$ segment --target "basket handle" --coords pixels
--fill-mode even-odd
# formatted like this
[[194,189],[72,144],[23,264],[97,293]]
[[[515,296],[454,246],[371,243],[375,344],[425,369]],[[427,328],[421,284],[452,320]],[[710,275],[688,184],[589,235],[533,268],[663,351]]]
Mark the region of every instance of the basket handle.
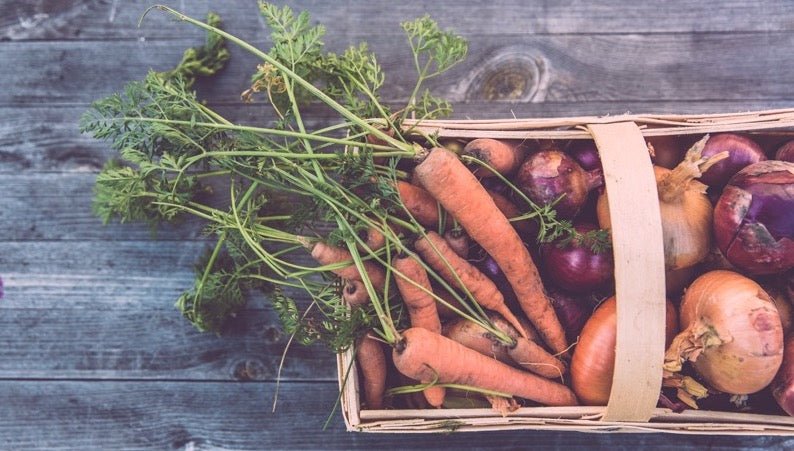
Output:
[[655,176],[645,140],[638,126],[632,121],[588,125],[588,130],[594,139],[601,158],[610,211],[615,269],[617,307],[617,340],[614,372],[611,393],[603,421],[648,421],[657,403],[662,381],[662,367],[665,348],[665,271],[661,220]]

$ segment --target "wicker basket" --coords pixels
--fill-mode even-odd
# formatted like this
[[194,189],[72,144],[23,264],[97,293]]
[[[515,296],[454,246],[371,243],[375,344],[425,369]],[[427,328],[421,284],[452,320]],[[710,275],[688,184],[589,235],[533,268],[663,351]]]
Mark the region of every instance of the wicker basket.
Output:
[[[661,384],[664,349],[665,288],[662,232],[654,174],[645,141],[646,137],[738,131],[785,139],[785,135],[794,135],[794,109],[734,114],[708,115],[638,115],[517,120],[424,121],[416,128],[446,138],[562,139],[594,139],[601,155],[611,216],[617,299],[635,299],[635,303],[617,303],[617,345],[612,390],[608,405],[601,407],[550,407],[522,408],[504,417],[489,409],[387,410],[360,410],[359,385],[352,352],[338,355],[338,367],[344,419],[349,430],[373,432],[425,432],[502,430],[506,429],[567,430],[590,432],[656,432],[705,434],[780,435],[794,434],[794,417],[694,410],[678,413],[656,407]],[[657,206],[638,210],[638,205]]]

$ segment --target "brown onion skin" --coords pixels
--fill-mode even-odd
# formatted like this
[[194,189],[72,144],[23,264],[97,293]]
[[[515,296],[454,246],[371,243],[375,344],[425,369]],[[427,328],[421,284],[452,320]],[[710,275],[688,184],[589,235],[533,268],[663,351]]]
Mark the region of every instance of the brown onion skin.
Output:
[[790,416],[794,416],[794,335],[787,337],[785,341],[783,361],[779,370],[772,384],[772,395],[782,409]]
[[[573,355],[570,367],[571,377],[571,386],[582,405],[592,405],[599,406],[606,405],[609,399],[614,371],[617,322],[616,309],[616,298],[612,296],[601,304],[586,323],[581,333]],[[668,299],[666,305],[666,345],[667,347],[677,331],[677,315],[674,307]]]
[[740,271],[752,275],[761,275],[782,273],[794,268],[794,163],[771,160],[757,163],[747,167],[735,175],[724,189],[714,209],[714,230],[715,242],[728,261]]
[[703,274],[691,284],[685,293],[680,308],[680,322],[682,333],[704,327],[724,338],[726,342],[705,348],[693,363],[695,369],[711,387],[723,392],[733,394],[752,394],[768,386],[780,367],[783,356],[783,331],[778,311],[772,299],[756,282],[736,272],[717,270]]
[[762,148],[754,141],[744,136],[731,133],[722,133],[711,136],[707,142],[702,154],[703,157],[710,157],[724,151],[729,153],[728,157],[713,166],[700,177],[700,181],[712,187],[720,188],[726,185],[731,177],[745,167],[758,162],[768,160]]

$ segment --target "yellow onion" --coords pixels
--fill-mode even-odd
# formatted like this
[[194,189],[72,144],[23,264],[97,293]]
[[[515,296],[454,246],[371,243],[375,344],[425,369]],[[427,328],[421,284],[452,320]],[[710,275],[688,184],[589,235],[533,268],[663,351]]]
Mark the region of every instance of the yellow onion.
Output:
[[[706,194],[707,186],[694,179],[699,177],[713,165],[727,157],[727,153],[722,153],[706,158],[701,158],[701,153],[708,139],[707,135],[688,150],[685,159],[672,170],[657,166],[654,167],[660,206],[666,270],[675,270],[689,267],[698,263],[708,255],[711,245],[711,235],[713,216],[713,208]],[[598,198],[597,213],[600,228],[609,229],[611,225],[606,191]]]
[[[571,380],[571,386],[580,402],[584,405],[606,405],[611,391],[615,360],[615,353],[617,326],[616,297],[612,296],[601,304],[587,321],[582,330],[570,364]],[[666,305],[666,344],[670,343],[677,330],[677,321],[675,308],[668,299]]]
[[744,395],[758,392],[771,383],[781,364],[783,357],[783,333],[780,316],[773,300],[755,281],[735,272],[723,270],[717,270],[703,274],[693,282],[684,294],[680,308],[680,323],[682,331],[668,348],[665,358],[665,369],[670,377],[675,377],[685,361],[690,361],[707,385],[722,392],[737,395]]

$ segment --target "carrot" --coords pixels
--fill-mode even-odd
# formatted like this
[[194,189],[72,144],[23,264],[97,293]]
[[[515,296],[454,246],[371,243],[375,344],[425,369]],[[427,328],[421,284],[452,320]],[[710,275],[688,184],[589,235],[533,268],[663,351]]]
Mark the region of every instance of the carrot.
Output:
[[555,353],[566,353],[567,343],[564,331],[545,292],[536,266],[517,233],[505,216],[499,210],[491,197],[474,176],[454,154],[442,148],[432,150],[426,158],[414,170],[421,183],[457,221],[466,231],[471,239],[478,243],[499,265],[513,289],[522,309]]
[[513,326],[502,318],[495,315],[491,316],[489,314],[492,324],[504,332],[516,342],[513,346],[509,346],[505,345],[507,353],[513,362],[530,371],[541,376],[552,379],[561,377],[566,371],[566,366],[561,360],[550,354],[533,340],[519,336]]
[[368,247],[373,251],[380,249],[385,246],[386,242],[386,238],[384,234],[379,230],[375,227],[369,227],[367,230],[366,239],[365,241]]
[[468,237],[462,229],[457,228],[445,231],[443,236],[452,250],[458,255],[464,259],[468,257],[470,243]]
[[495,311],[504,317],[526,338],[526,333],[521,326],[518,320],[507,307],[503,296],[494,283],[473,265],[455,253],[441,236],[430,230],[415,243],[415,247],[427,264],[438,272],[444,279],[453,284],[467,289],[478,304],[485,308]]
[[455,320],[444,323],[442,335],[482,354],[490,357],[507,364],[512,364],[513,362],[507,351],[506,347],[501,345],[489,331],[480,325],[468,319],[459,317]]
[[386,379],[386,359],[382,348],[380,342],[373,338],[368,334],[357,340],[356,353],[356,360],[362,376],[365,405],[369,409],[379,409],[383,408],[383,396],[385,391]]
[[[526,155],[526,148],[521,141],[498,140],[489,138],[480,138],[469,142],[464,148],[462,152],[486,163],[499,174],[508,175],[516,171],[523,161]],[[487,177],[496,175],[491,170],[481,166],[479,166],[473,171],[476,176]]]
[[[408,310],[411,326],[425,329],[440,334],[441,330],[441,324],[436,306],[436,302],[431,294],[432,290],[427,272],[415,257],[405,254],[398,256],[392,260],[392,265],[395,271],[395,282]],[[444,401],[445,388],[434,386],[423,390],[428,403],[435,407],[441,407]]]
[[448,304],[450,305],[448,306],[437,300],[436,305],[440,318],[445,320],[459,317],[458,313],[451,309],[449,306],[453,306],[459,310],[463,310],[464,308],[460,301],[444,288],[434,284],[434,294]]
[[342,298],[349,306],[359,306],[368,303],[370,299],[363,282],[353,279],[344,279],[342,290]]
[[[328,265],[348,263],[346,266],[341,266],[330,271],[343,278],[362,281],[362,277],[352,260],[351,254],[345,249],[319,241],[311,243],[307,242],[305,245],[310,251],[313,258],[322,265]],[[381,290],[385,287],[385,271],[375,263],[371,261],[364,261],[363,265],[374,288]]]
[[[499,211],[509,220],[519,216],[522,214],[518,207],[506,197],[492,190],[486,190],[491,197]],[[521,236],[532,236],[537,233],[537,230],[533,223],[528,219],[524,219],[519,221],[509,221],[512,225]]]
[[438,202],[425,190],[420,187],[416,186],[404,181],[397,181],[396,187],[398,191],[401,201],[406,208],[417,221],[421,225],[432,228],[437,226],[439,221],[439,211]]
[[395,365],[400,372],[423,383],[428,383],[435,380],[441,383],[461,384],[521,397],[551,406],[566,406],[577,405],[577,400],[573,392],[566,386],[510,366],[483,355],[441,335],[419,328],[410,328],[403,332],[401,340],[397,343],[392,352]]

